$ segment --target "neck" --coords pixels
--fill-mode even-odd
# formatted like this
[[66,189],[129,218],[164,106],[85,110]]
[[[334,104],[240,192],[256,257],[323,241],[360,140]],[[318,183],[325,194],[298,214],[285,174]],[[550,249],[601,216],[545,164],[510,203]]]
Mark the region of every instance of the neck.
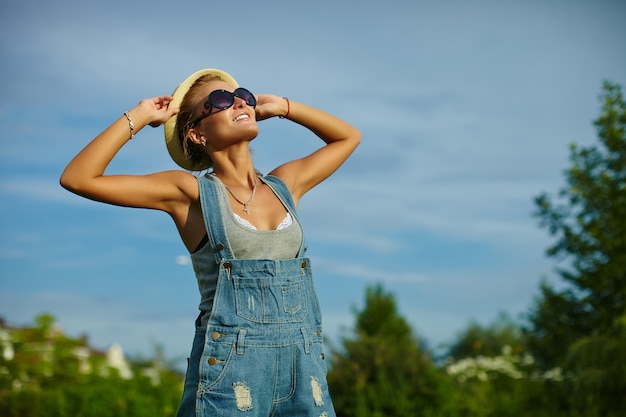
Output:
[[252,159],[249,148],[245,147],[236,151],[232,148],[228,151],[216,152],[211,155],[213,162],[213,171],[223,182],[234,185],[248,186],[252,187],[256,183],[257,174]]

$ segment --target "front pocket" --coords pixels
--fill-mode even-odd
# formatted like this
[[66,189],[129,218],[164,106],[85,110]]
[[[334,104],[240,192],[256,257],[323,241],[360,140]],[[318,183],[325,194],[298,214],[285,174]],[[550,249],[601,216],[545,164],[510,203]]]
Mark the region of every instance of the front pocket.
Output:
[[283,300],[283,308],[284,312],[290,315],[294,315],[298,313],[302,308],[302,297],[300,296],[301,292],[301,283],[293,284],[292,285],[284,286],[281,288]]
[[236,310],[238,316],[247,320],[259,323],[292,323],[304,321],[307,313],[305,280],[301,274],[293,277],[256,277],[252,278],[232,276],[235,294]]
[[200,360],[199,369],[199,392],[204,392],[210,390],[218,384],[224,377],[228,371],[234,359],[235,348],[232,343],[209,342],[207,343]]

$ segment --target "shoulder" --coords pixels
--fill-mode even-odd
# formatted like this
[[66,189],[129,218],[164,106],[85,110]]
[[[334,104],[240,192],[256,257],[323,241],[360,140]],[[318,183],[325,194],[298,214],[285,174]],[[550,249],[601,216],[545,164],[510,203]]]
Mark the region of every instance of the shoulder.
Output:
[[297,207],[300,198],[309,190],[305,188],[300,180],[302,175],[301,168],[301,160],[295,160],[286,163],[276,168],[270,172],[266,178],[275,178],[277,183],[278,183],[288,191]]
[[297,180],[298,176],[298,160],[294,161],[291,161],[279,166],[267,174],[266,179],[269,178],[270,182],[273,179],[281,183],[288,188],[291,193],[293,193]]

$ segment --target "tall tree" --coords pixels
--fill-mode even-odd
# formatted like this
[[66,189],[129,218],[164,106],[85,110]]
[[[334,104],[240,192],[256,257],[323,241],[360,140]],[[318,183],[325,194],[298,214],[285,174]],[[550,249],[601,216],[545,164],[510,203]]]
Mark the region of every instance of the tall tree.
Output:
[[346,417],[403,417],[413,415],[425,415],[439,406],[440,399],[438,391],[438,374],[429,356],[421,349],[406,320],[398,313],[394,297],[379,285],[367,288],[364,308],[356,313],[356,323],[352,338],[347,337],[342,340],[343,349],[332,351],[331,366],[328,378],[338,416]]
[[602,111],[595,123],[600,144],[584,147],[571,145],[570,152],[571,167],[565,172],[567,184],[556,196],[541,194],[535,200],[537,208],[536,215],[540,220],[540,225],[548,229],[549,233],[556,238],[556,243],[547,249],[547,255],[559,259],[567,265],[557,271],[567,285],[561,289],[557,289],[545,282],[541,285],[541,292],[530,314],[531,349],[545,367],[560,365],[566,356],[569,348],[579,339],[598,335],[615,336],[619,334],[619,321],[626,311],[626,106],[620,85],[606,81],[603,85]]

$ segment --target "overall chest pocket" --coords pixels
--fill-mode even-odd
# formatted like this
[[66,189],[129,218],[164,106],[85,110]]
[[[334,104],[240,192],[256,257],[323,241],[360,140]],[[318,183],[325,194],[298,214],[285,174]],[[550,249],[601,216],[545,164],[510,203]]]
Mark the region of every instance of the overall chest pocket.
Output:
[[235,294],[236,311],[238,316],[249,321],[260,323],[293,323],[305,321],[307,313],[307,303],[305,277],[301,274],[294,274],[293,276],[267,277],[260,277],[232,276]]

